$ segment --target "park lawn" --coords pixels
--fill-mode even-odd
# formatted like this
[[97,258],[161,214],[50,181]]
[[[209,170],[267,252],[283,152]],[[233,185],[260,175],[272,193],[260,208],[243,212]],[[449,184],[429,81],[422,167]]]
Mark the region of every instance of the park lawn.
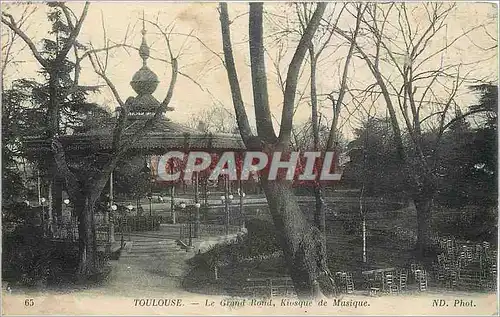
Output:
[[[416,259],[415,245],[417,228],[416,211],[414,207],[401,208],[396,210],[388,206],[371,206],[372,210],[366,215],[367,239],[367,263],[362,262],[362,238],[356,206],[340,206],[337,215],[327,214],[327,237],[328,265],[332,273],[340,271],[352,271],[355,285],[361,285],[363,281],[362,271],[381,268],[398,267],[406,267]],[[214,272],[209,268],[198,263],[194,265],[189,275],[184,281],[184,287],[190,292],[214,294],[239,295],[247,278],[279,277],[287,276],[287,268],[282,257],[253,261],[248,263],[236,262],[231,262],[219,268],[217,281],[214,277]],[[273,232],[270,216],[268,211],[261,207],[261,212],[255,213],[251,208],[247,209],[246,218],[250,221],[255,218],[265,222],[264,228],[254,227],[249,229],[249,236],[254,236],[252,230],[258,231],[257,238],[251,237],[252,244],[257,246],[257,250],[266,245],[266,241],[271,239]],[[451,211],[447,210],[433,213],[433,223],[445,222],[455,214]],[[302,206],[306,213],[311,210],[311,206]],[[491,241],[492,245],[496,245],[496,234]],[[441,236],[447,233],[439,231]],[[226,251],[235,250],[227,247]]]
[[[375,226],[379,229],[377,234],[367,233],[367,263],[362,263],[362,238],[360,233],[348,231],[344,227],[343,221],[330,219],[327,223],[327,236],[328,262],[331,272],[344,271],[352,272],[355,284],[359,285],[363,282],[362,271],[375,268],[402,267],[407,265],[413,257],[413,248],[407,241],[395,239],[389,232],[397,226],[415,226],[414,214],[406,213],[397,217],[392,216],[377,221],[369,220],[366,227]],[[288,275],[283,256],[249,262],[233,262],[218,268],[218,277],[216,281],[213,269],[203,261],[193,261],[193,267],[183,282],[183,286],[187,291],[195,293],[238,296],[244,294],[243,287],[247,278],[281,277]],[[269,217],[260,217],[259,221],[271,222]],[[252,235],[252,229],[249,227],[249,235]],[[385,230],[389,234],[379,234]],[[260,233],[265,237],[265,233]]]

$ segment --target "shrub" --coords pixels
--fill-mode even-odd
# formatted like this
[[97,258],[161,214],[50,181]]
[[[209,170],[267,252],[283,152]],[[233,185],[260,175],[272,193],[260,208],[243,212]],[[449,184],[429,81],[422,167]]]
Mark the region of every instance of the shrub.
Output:
[[259,255],[272,253],[280,250],[279,243],[276,236],[276,231],[274,226],[271,222],[263,220],[257,219],[250,219],[246,224],[248,232],[241,243],[246,246],[247,249],[246,256],[255,256]]
[[434,230],[441,236],[453,236],[467,240],[476,241],[489,241],[495,244],[496,240],[497,228],[497,211],[496,207],[489,207],[470,205],[468,205],[458,209],[448,208],[440,208],[435,214],[433,221]]
[[43,233],[40,227],[29,224],[23,224],[18,226],[11,232],[4,232],[3,235],[2,270],[3,278],[12,283],[28,286],[44,285],[62,282],[66,278],[72,279],[78,264],[78,250],[72,244],[60,243],[57,244],[43,237]]
[[197,259],[209,266],[213,266],[217,263],[225,263],[236,262],[244,258],[257,257],[263,255],[268,255],[276,252],[280,250],[280,247],[276,237],[274,226],[273,224],[267,221],[258,219],[251,219],[245,224],[249,233],[242,238],[230,243],[217,245],[207,252],[203,254],[198,255]]

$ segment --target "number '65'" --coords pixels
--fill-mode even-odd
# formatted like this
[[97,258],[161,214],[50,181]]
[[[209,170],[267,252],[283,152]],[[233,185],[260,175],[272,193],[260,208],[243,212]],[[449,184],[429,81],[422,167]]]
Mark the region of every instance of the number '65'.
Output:
[[34,304],[35,304],[33,299],[25,299],[24,305],[27,306],[34,306]]

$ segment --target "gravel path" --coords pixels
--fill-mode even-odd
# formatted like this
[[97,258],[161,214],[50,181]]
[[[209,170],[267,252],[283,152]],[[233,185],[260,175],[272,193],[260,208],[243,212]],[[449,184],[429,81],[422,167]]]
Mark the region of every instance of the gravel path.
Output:
[[187,253],[185,252],[166,256],[133,258],[125,258],[112,262],[112,271],[105,284],[102,289],[107,293],[119,296],[133,296],[137,298],[138,294],[151,295],[190,294],[182,290],[181,283],[190,266],[185,261],[194,255],[192,252]]
[[[199,249],[204,252],[212,245],[223,242],[225,240],[234,238],[237,235],[230,235],[227,237],[207,237],[193,240],[193,250],[187,252],[176,245],[169,244],[167,253],[153,252],[151,256],[131,257],[122,255],[118,261],[111,261],[112,270],[106,281],[96,291],[104,294],[120,296],[132,296],[136,297],[140,294],[153,296],[154,295],[172,295],[189,296],[194,294],[183,290],[182,285],[182,281],[191,268],[188,260],[194,256]],[[142,240],[146,239],[152,241],[152,245],[165,240],[171,241],[177,238],[177,231],[162,227],[160,231],[147,233],[138,233],[131,236],[132,244],[133,249],[133,241]]]

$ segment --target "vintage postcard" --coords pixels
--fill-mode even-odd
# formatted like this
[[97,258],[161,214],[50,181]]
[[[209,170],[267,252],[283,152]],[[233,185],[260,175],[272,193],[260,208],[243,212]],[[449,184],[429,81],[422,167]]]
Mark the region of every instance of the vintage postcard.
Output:
[[498,125],[498,5],[492,2],[135,2],[16,2],[1,3],[2,163],[2,315],[498,315]]

